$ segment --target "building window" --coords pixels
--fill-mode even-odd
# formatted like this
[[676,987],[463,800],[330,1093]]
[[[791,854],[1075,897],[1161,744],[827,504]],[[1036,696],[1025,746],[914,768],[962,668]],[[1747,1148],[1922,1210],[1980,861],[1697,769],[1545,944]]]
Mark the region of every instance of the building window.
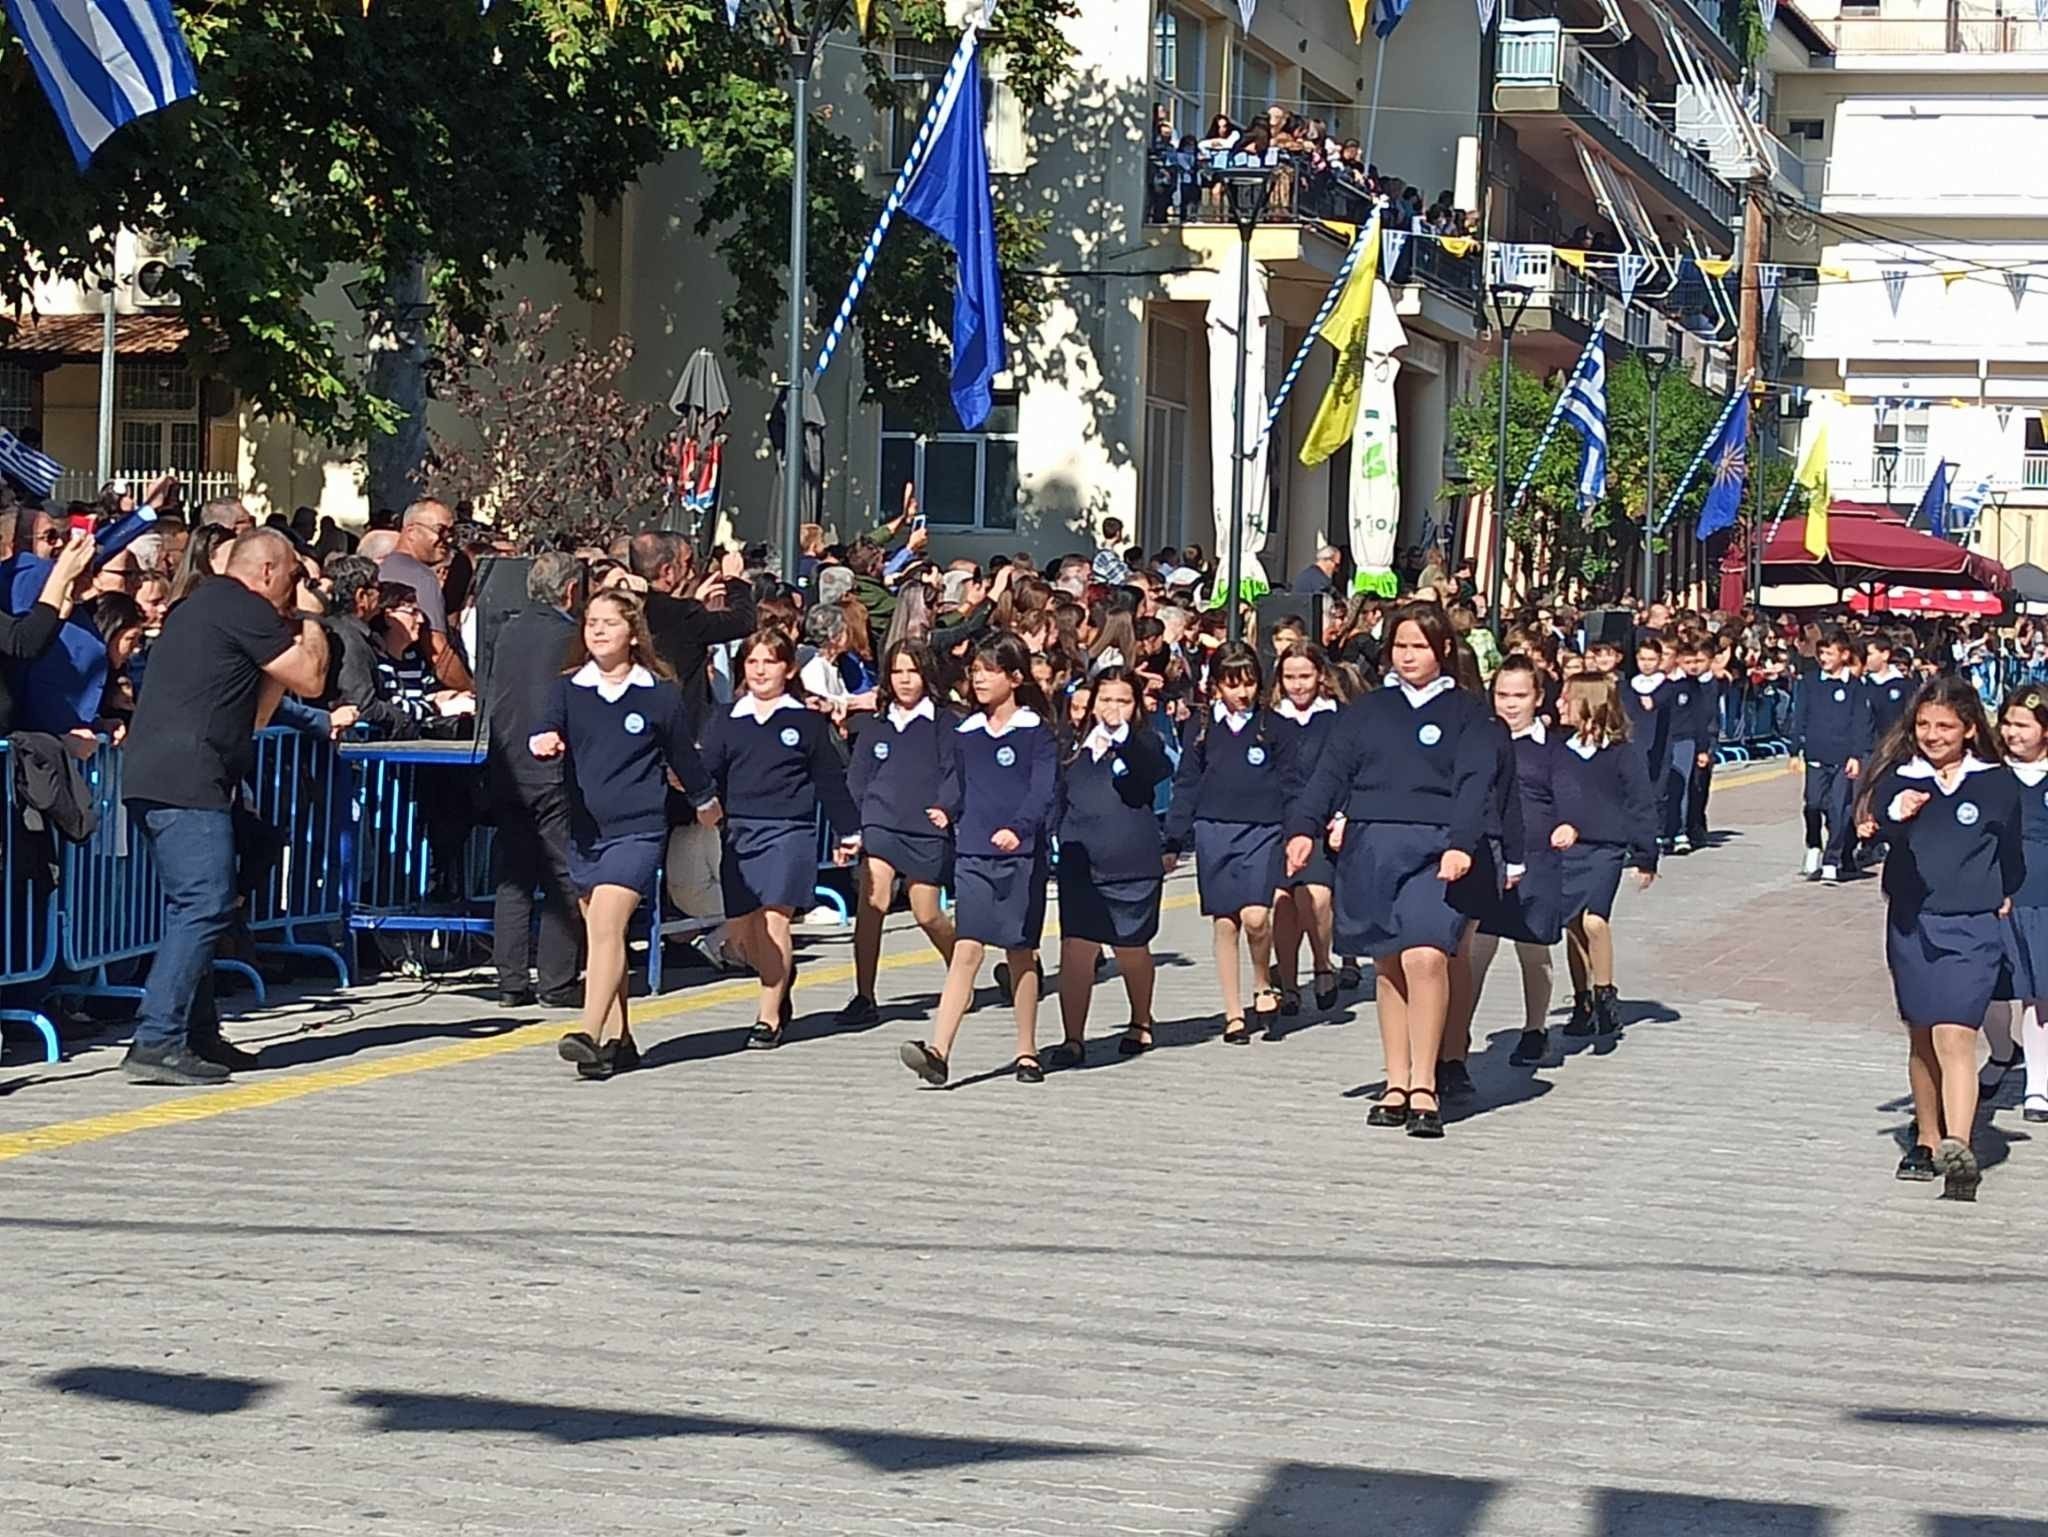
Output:
[[1233,72],[1233,120],[1242,125],[1263,114],[1277,101],[1275,67],[1271,62],[1240,44],[1235,53]]
[[1203,113],[1203,94],[1205,26],[1199,18],[1170,6],[1161,6],[1154,24],[1153,85],[1156,102],[1165,107],[1175,135],[1206,134],[1208,126]]
[[158,363],[130,362],[116,363],[116,405],[123,411],[176,412],[196,415],[198,407],[198,388],[196,379],[187,365],[178,360]]
[[1822,141],[1825,136],[1825,120],[1817,118],[1791,119],[1788,123],[1788,136],[1816,142]]
[[1894,496],[1909,489],[1915,492],[1924,485],[1928,475],[1926,452],[1929,435],[1929,410],[1924,407],[1893,407],[1882,413],[1882,420],[1874,419],[1871,485],[1886,486],[1888,468],[1890,486]]
[[0,427],[18,435],[34,426],[33,376],[24,365],[0,361]]
[[980,431],[920,434],[898,413],[884,406],[877,507],[900,507],[905,485],[915,486],[919,504],[933,527],[1008,532],[1016,528],[1019,497],[1017,397],[1014,392],[997,392],[992,412]]
[[[923,42],[904,38],[893,43],[890,78],[897,94],[889,125],[889,167],[900,170],[957,47],[956,42]],[[984,137],[993,174],[1019,174],[1028,167],[1023,105],[1007,83],[1007,64],[1003,55],[986,51],[979,56],[984,74]]]

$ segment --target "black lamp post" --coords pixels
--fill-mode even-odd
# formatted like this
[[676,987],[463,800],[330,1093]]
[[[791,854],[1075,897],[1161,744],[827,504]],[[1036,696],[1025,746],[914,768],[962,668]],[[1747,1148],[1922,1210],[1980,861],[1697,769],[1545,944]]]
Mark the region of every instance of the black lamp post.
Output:
[[1674,359],[1674,350],[1669,344],[1638,349],[1648,378],[1649,391],[1648,398],[1646,500],[1642,532],[1641,569],[1642,601],[1646,607],[1655,600],[1655,559],[1653,541],[1655,514],[1659,413],[1662,381]]
[[1505,634],[1502,610],[1508,505],[1507,456],[1512,338],[1534,294],[1528,284],[1497,282],[1488,285],[1492,311],[1501,336],[1494,499],[1494,512],[1490,542],[1489,615],[1498,633]]
[[1252,237],[1268,203],[1272,168],[1259,161],[1223,165],[1214,174],[1223,185],[1233,219],[1241,236],[1237,318],[1231,485],[1230,545],[1227,563],[1226,618],[1228,639],[1241,640],[1243,627],[1240,598],[1243,565],[1245,476],[1247,453],[1245,443],[1249,305]]
[[1888,512],[1893,508],[1893,488],[1900,455],[1900,447],[1895,444],[1881,444],[1874,447],[1874,456],[1883,483],[1885,504]]

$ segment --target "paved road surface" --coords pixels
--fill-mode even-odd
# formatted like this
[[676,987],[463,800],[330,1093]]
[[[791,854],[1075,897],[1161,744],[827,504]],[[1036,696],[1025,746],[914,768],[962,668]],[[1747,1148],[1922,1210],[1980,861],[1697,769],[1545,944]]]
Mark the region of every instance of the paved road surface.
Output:
[[[1890,1179],[1905,1124],[1903,1050],[1878,961],[1875,883],[1828,891],[1798,884],[1791,780],[1720,791],[1725,843],[1624,904],[1621,950],[1629,1026],[1616,1048],[1531,1075],[1506,1065],[1519,1007],[1505,961],[1482,1014],[1481,1100],[1433,1145],[1361,1126],[1380,1058],[1369,1008],[1244,1051],[1220,1047],[1204,933],[1186,905],[1168,915],[1160,1051],[1126,1063],[1100,1039],[1089,1066],[1030,1089],[1001,1078],[925,1092],[893,1060],[937,982],[906,934],[884,990],[912,1016],[860,1035],[831,1035],[844,946],[818,945],[800,1038],[774,1055],[744,1053],[745,991],[685,991],[643,1029],[654,1069],[604,1086],[577,1083],[545,1047],[559,1025],[529,1013],[512,1034],[482,993],[385,986],[343,1018],[317,996],[241,1024],[295,1065],[207,1097],[130,1088],[101,1048],[58,1070],[0,1069],[0,1534],[676,1534],[963,1533],[1698,1537],[2048,1537],[2048,1288],[2041,1257],[2048,1170],[2007,1097],[1978,1139],[1993,1165],[1975,1208]],[[1002,1066],[1009,1025],[971,1021],[957,1061],[963,1078]],[[1104,988],[1097,1037],[1123,1017]]]

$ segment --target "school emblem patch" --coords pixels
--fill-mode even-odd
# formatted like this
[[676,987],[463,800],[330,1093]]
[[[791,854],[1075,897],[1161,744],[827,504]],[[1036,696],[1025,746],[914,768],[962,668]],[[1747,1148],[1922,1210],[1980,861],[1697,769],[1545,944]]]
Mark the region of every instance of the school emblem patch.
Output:
[[1845,689],[1839,688],[1834,690],[1833,697],[1836,703],[1845,702],[1847,697]]
[[1255,745],[1248,749],[1246,756],[1247,762],[1255,767],[1263,765],[1266,761],[1266,751],[1261,747]]
[[630,712],[624,717],[623,724],[624,729],[628,734],[637,736],[645,732],[647,725],[645,718],[637,712]]
[[1006,745],[999,748],[995,755],[996,762],[1001,766],[1006,768],[1014,765],[1016,761],[1016,753],[1012,747]]
[[884,761],[890,756],[890,744],[885,741],[877,741],[873,748],[873,755],[877,761]]
[[1418,729],[1417,737],[1419,742],[1425,746],[1434,746],[1442,739],[1442,732],[1441,727],[1434,723],[1426,723]]
[[1956,810],[1956,819],[1959,824],[1966,827],[1975,825],[1980,820],[1980,810],[1974,803],[1966,801],[1959,804]]
[[780,732],[780,741],[786,747],[793,748],[799,745],[801,739],[799,731],[793,727],[787,727]]

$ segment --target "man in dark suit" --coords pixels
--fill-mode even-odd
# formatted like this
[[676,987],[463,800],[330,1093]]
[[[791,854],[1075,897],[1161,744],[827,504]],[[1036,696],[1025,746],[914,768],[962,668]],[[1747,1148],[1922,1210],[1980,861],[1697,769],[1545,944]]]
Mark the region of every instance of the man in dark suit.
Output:
[[574,630],[581,566],[571,554],[550,551],[535,558],[526,582],[529,606],[509,619],[497,637],[486,705],[489,734],[486,780],[497,828],[493,951],[500,1001],[510,1007],[532,1002],[536,992],[528,974],[535,890],[542,894],[537,963],[539,998],[552,1007],[574,1006],[582,1000],[577,986],[581,932],[578,904],[567,866],[570,815],[561,759],[536,760],[526,746],[545,702],[561,677]]

